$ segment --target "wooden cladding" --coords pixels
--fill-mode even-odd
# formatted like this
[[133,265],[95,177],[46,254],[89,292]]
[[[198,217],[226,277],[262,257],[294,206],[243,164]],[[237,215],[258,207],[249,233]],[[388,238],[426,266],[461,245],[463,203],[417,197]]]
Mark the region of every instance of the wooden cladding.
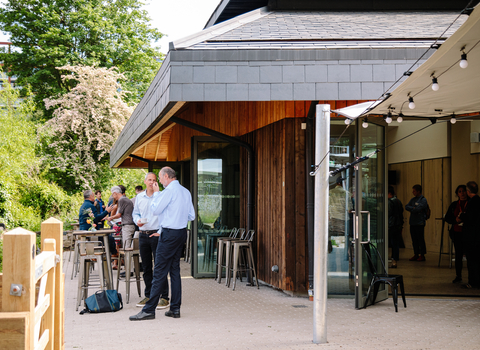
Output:
[[[440,219],[445,213],[452,200],[450,191],[451,187],[451,158],[434,159],[396,164],[389,165],[389,170],[393,170],[397,171],[397,184],[395,187],[397,196],[405,206],[413,196],[412,191],[413,185],[418,184],[422,185],[423,193],[429,204],[431,211],[431,217],[427,221],[425,229],[425,240],[427,248],[427,252],[439,252],[441,238],[442,222]],[[404,223],[403,238],[407,248],[412,248],[410,233],[409,221],[410,213],[404,210]],[[443,252],[448,251],[448,234],[447,229],[445,227]]]
[[[252,145],[255,151],[255,197],[254,226],[256,230],[256,252],[258,276],[262,280],[278,288],[289,291],[303,293],[307,292],[308,276],[308,259],[306,223],[305,165],[305,130],[301,130],[301,124],[306,119],[285,119],[245,135],[242,139]],[[246,152],[242,150],[241,163],[241,222],[245,222],[247,206],[246,200],[246,181],[247,175]],[[279,273],[272,272],[272,266],[279,266]]]

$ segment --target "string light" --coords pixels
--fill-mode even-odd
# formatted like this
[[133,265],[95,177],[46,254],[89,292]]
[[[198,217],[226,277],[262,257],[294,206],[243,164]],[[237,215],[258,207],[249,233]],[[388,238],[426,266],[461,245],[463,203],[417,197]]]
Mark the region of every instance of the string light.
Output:
[[431,86],[433,91],[438,91],[440,87],[438,83],[437,78],[434,77],[432,80],[432,86]]
[[396,120],[398,123],[404,122],[403,121],[403,114],[399,114],[399,115]]
[[350,125],[352,122],[352,120],[348,118],[347,117],[344,121],[344,122],[346,125]]
[[455,124],[457,121],[454,114],[453,114],[450,120],[451,124]]
[[365,118],[362,124],[363,129],[364,128],[368,128],[369,124],[368,123],[367,118]]
[[461,59],[459,64],[460,66],[460,67],[464,69],[468,67],[467,55],[468,54],[464,53],[461,55]]
[[385,122],[388,124],[392,122],[392,116],[390,112],[389,112],[387,116],[385,118]]
[[409,97],[409,105],[408,105],[410,109],[415,109],[415,104],[413,98],[414,97]]

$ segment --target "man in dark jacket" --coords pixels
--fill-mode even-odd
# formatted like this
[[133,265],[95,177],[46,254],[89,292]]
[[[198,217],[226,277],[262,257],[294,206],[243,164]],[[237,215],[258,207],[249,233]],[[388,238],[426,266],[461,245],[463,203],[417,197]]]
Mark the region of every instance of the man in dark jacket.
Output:
[[467,183],[467,194],[470,199],[468,201],[464,212],[460,214],[459,220],[464,223],[462,232],[465,240],[465,247],[467,260],[468,278],[468,283],[464,285],[467,288],[480,287],[480,208],[480,198],[478,195],[478,186],[476,182],[472,181]]
[[426,222],[426,217],[428,206],[427,200],[425,198],[422,194],[422,186],[418,184],[413,186],[412,191],[414,196],[404,208],[411,213],[409,221],[413,248],[414,252],[414,256],[408,260],[412,261],[425,261],[426,247],[424,236],[424,230]]
[[401,202],[395,195],[393,186],[388,186],[388,215],[389,219],[388,224],[388,230],[389,240],[391,244],[392,250],[392,268],[396,268],[399,257],[399,251],[404,220],[403,219],[403,206]]
[[[86,230],[90,229],[92,222],[96,224],[99,222],[111,212],[113,208],[112,206],[106,207],[104,213],[98,214],[97,210],[94,204],[95,200],[95,196],[92,190],[85,190],[84,193],[84,202],[81,207],[79,211],[79,230]],[[86,222],[90,219],[90,223]],[[94,214],[91,217],[90,213]]]

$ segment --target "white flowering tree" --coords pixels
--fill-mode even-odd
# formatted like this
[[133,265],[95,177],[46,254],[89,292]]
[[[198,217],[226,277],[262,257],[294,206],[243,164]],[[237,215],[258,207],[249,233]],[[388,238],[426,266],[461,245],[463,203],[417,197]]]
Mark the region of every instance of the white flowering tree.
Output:
[[56,168],[73,178],[76,184],[86,189],[94,188],[96,176],[99,172],[102,165],[108,164],[108,158],[109,152],[120,132],[133,111],[133,107],[124,102],[126,91],[122,91],[119,83],[126,78],[114,68],[99,68],[88,66],[65,66],[58,67],[58,71],[67,71],[71,73],[61,76],[66,85],[74,86],[71,90],[55,99],[44,99],[46,109],[54,108],[53,117],[43,126],[42,131],[49,137],[48,152],[47,157],[51,167]]

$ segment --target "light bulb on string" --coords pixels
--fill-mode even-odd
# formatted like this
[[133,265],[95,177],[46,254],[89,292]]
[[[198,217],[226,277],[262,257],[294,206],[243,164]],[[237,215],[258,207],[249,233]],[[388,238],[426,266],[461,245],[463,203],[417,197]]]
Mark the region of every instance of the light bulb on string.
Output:
[[464,53],[461,55],[461,59],[459,64],[460,66],[460,67],[464,69],[468,67],[467,55],[468,54]]
[[409,97],[409,105],[408,105],[410,109],[415,109],[416,105],[415,107],[415,101],[414,103],[413,97]]
[[403,114],[401,114],[397,117],[396,121],[399,123],[403,122]]
[[352,122],[352,120],[348,118],[347,117],[344,121],[344,122],[346,125],[350,125]]
[[451,124],[455,124],[457,121],[455,117],[455,115],[452,115],[451,119],[450,120]]
[[392,122],[392,117],[390,111],[385,118],[385,122],[388,124]]
[[368,128],[369,125],[367,119],[364,119],[363,123],[362,124],[363,129],[364,128]]
[[433,91],[438,91],[440,87],[438,83],[437,77],[436,79],[435,76],[432,80],[432,86],[431,86]]

